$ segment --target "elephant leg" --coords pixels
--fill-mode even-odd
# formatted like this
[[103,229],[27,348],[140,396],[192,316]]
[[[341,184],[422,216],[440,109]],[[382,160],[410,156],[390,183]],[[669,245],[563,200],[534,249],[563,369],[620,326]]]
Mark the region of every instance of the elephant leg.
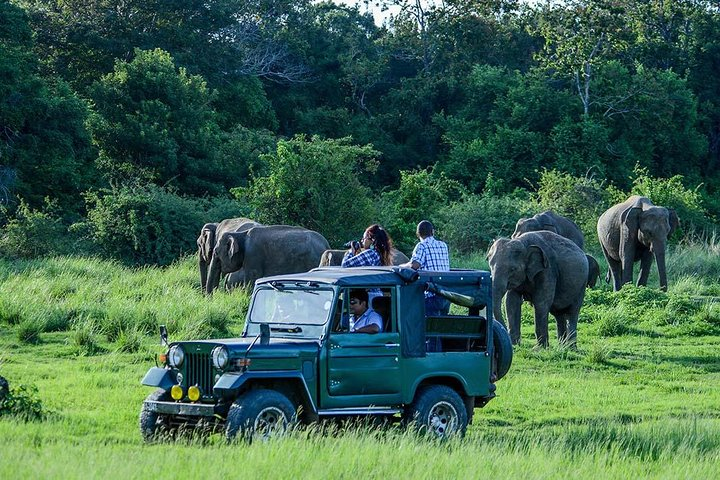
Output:
[[548,319],[549,311],[547,307],[535,305],[535,330],[537,345],[542,347],[546,347],[549,345],[548,336]]
[[225,286],[226,290],[231,290],[235,288],[244,286],[245,282],[245,273],[243,269],[231,273],[226,277],[226,281]]
[[613,290],[616,291],[620,290],[621,286],[621,262],[612,258],[608,253],[604,247],[602,249],[607,262],[609,267],[609,271],[612,277],[613,285]]
[[522,296],[518,293],[510,289],[507,293],[505,302],[510,336],[513,344],[520,344],[521,336],[521,328],[520,330],[521,318]]
[[650,271],[653,261],[653,257],[652,252],[648,249],[643,252],[641,259],[640,270],[640,274],[637,283],[638,286],[646,286],[647,284]]
[[557,335],[558,341],[561,345],[563,343],[567,335],[568,326],[567,323],[567,319],[566,315],[562,314],[554,314],[556,320],[557,328]]

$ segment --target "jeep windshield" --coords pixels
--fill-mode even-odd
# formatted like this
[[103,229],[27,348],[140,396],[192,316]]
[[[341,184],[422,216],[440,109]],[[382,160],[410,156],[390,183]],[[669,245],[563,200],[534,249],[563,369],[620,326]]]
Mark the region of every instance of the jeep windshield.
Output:
[[305,288],[293,285],[271,285],[256,291],[251,305],[246,334],[253,335],[260,332],[259,324],[268,324],[273,336],[306,336],[319,337],[329,317],[335,292],[331,289]]

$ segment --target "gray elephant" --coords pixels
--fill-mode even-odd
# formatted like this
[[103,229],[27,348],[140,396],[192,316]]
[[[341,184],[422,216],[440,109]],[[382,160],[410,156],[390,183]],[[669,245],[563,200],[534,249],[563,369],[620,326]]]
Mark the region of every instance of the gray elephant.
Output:
[[633,283],[633,262],[640,261],[640,274],[637,285],[646,285],[654,257],[657,262],[660,287],[663,291],[667,291],[667,281],[665,255],[667,241],[679,224],[679,219],[674,210],[654,205],[648,198],[636,195],[629,198],[624,202],[613,206],[600,216],[597,226],[598,236],[613,279],[613,287],[616,292],[626,283]]
[[262,225],[250,219],[244,218],[234,218],[230,219],[226,219],[218,223],[206,223],[202,228],[196,242],[198,247],[198,263],[202,290],[206,291],[208,269],[212,259],[212,253],[214,249],[217,238],[225,232],[234,232],[246,230],[252,227]]
[[522,218],[517,222],[512,238],[516,238],[521,234],[534,231],[550,231],[569,239],[582,249],[584,248],[584,235],[578,226],[571,220],[565,217],[559,215],[549,210],[537,214],[530,218]]
[[520,343],[520,322],[522,301],[526,300],[533,304],[535,312],[535,328],[537,344],[544,347],[548,345],[548,313],[556,317],[558,340],[564,344],[575,346],[578,317],[584,298],[588,274],[587,256],[573,241],[552,232],[540,231],[525,233],[513,239],[501,238],[493,243],[488,254],[493,283],[494,317],[504,324],[501,306],[502,298],[506,295],[505,301],[510,335],[514,344]]
[[[347,250],[332,249],[324,251],[323,253],[318,267],[331,266],[340,266]],[[404,253],[394,248],[391,250],[392,258],[392,264],[397,266],[409,262],[409,258]]]
[[[226,232],[218,236],[208,275],[207,290],[209,294],[218,286],[221,275],[233,274],[229,283],[252,285],[257,279],[265,276],[303,272],[316,267],[323,252],[330,248],[327,241],[320,233],[300,227],[281,225],[271,225],[269,226],[257,226],[241,232]],[[243,270],[243,274],[233,273]]]

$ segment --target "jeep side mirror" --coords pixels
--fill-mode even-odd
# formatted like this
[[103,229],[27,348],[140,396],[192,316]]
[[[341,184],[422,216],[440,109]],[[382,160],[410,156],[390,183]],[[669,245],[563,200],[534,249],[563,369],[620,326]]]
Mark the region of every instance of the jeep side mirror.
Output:
[[165,325],[160,325],[159,329],[160,333],[160,336],[161,344],[168,346],[168,336],[167,329]]

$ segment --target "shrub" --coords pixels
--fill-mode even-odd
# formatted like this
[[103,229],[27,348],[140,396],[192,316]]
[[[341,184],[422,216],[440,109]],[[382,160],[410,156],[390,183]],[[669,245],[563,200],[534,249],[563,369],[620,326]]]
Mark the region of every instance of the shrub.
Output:
[[23,316],[23,312],[20,306],[10,302],[4,297],[0,297],[0,323],[6,323],[9,325],[16,325],[22,322]]
[[595,364],[606,364],[611,356],[612,352],[608,346],[604,344],[594,343],[590,348],[586,356],[586,360],[590,363]]
[[9,391],[5,397],[0,400],[0,416],[5,415],[10,415],[25,421],[41,420],[45,418],[45,413],[41,402],[38,396],[37,388],[33,386],[28,386],[21,384],[16,387],[11,385]]
[[414,171],[400,171],[400,184],[397,189],[383,193],[380,199],[380,207],[382,223],[392,236],[396,247],[405,252],[409,255],[417,241],[415,234],[417,225],[421,220],[425,219],[434,223],[439,237],[446,238],[447,231],[445,231],[438,210],[444,205],[451,201],[460,199],[464,191],[463,187],[457,182],[448,178],[442,173],[423,169]]
[[588,243],[597,243],[596,227],[599,216],[609,207],[620,199],[626,196],[612,187],[605,187],[602,182],[597,180],[591,176],[581,176],[577,177],[554,170],[546,170],[541,173],[538,187],[533,200],[538,210],[551,210],[574,221],[581,229]]
[[249,203],[254,210],[254,218],[263,223],[299,225],[319,232],[327,238],[331,245],[339,245],[359,235],[369,224],[374,214],[369,189],[360,179],[376,171],[378,153],[368,145],[362,146],[352,145],[350,138],[326,140],[315,137],[308,140],[300,135],[290,140],[279,142],[275,153],[261,156],[263,160],[268,162],[268,174],[264,176],[254,176],[248,187],[232,189],[236,197]]
[[87,221],[75,225],[74,229],[85,232],[102,251],[108,255],[133,265],[155,264],[166,265],[181,256],[195,249],[195,240],[199,230],[206,221],[198,200],[183,197],[160,187],[148,186],[125,186],[114,189],[97,192],[89,192],[85,194],[88,207]]
[[606,310],[600,313],[599,318],[596,322],[599,335],[606,337],[619,336],[626,333],[630,330],[628,326],[632,321],[632,317],[623,307],[615,307]]
[[126,353],[136,353],[141,349],[143,340],[143,332],[133,328],[121,331],[117,338],[116,342],[117,350]]
[[72,332],[70,339],[71,345],[78,356],[92,356],[102,351],[99,341],[95,326],[91,323],[78,323]]
[[517,221],[520,217],[531,215],[531,206],[527,199],[518,194],[517,196],[509,196],[499,197],[487,195],[467,195],[463,200],[442,208],[439,213],[438,227],[450,247],[463,254],[479,251],[486,251],[494,239],[503,236],[510,236],[513,232]]
[[17,211],[8,221],[0,235],[0,251],[5,256],[12,258],[35,258],[45,256],[68,253],[71,251],[72,245],[66,226],[61,222],[56,202],[46,199],[44,207],[40,210],[31,209],[21,198]]
[[31,319],[25,319],[17,326],[17,336],[19,341],[23,343],[35,344],[40,342],[40,335],[44,329],[44,323]]
[[710,229],[717,227],[713,219],[705,209],[699,185],[692,190],[685,187],[683,183],[683,176],[677,175],[670,178],[655,178],[650,176],[648,170],[637,165],[634,171],[636,176],[633,182],[632,193],[650,198],[654,204],[674,209],[681,221],[679,231],[687,233],[688,231]]

